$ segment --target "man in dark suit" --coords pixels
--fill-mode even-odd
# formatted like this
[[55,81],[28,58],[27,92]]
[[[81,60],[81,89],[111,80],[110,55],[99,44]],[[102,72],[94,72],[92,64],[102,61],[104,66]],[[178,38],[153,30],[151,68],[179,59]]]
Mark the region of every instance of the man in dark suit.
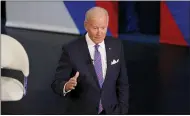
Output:
[[122,44],[119,39],[112,39],[106,37],[107,30],[109,17],[107,11],[100,7],[94,7],[87,11],[86,16],[84,23],[85,28],[87,32],[84,37],[76,40],[63,47],[63,51],[56,72],[56,78],[52,84],[53,91],[58,94],[65,97],[67,102],[66,114],[110,114],[108,115],[117,114],[127,114],[128,110],[128,100],[129,92],[128,79],[126,71],[123,49]]

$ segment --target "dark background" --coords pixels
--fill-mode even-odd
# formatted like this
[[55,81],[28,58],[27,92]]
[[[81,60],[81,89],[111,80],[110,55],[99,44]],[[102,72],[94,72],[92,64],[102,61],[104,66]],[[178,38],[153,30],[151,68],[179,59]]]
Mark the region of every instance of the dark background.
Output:
[[122,34],[135,33],[139,33],[151,35],[159,35],[160,33],[160,2],[158,1],[154,2],[156,1],[119,1],[119,33]]

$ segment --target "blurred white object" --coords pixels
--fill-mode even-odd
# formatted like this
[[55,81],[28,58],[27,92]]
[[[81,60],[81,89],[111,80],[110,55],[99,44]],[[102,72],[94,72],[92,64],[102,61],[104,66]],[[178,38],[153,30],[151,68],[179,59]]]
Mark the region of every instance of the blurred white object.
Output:
[[[28,56],[23,46],[15,39],[7,35],[1,34],[1,68],[17,70],[22,72],[25,78],[26,81],[27,79],[27,78],[29,74],[29,61]],[[4,101],[16,101],[21,100],[26,91],[24,86],[23,84],[24,82],[22,83],[18,80],[16,78],[12,77],[1,76],[1,100]],[[27,82],[26,85],[27,87]]]

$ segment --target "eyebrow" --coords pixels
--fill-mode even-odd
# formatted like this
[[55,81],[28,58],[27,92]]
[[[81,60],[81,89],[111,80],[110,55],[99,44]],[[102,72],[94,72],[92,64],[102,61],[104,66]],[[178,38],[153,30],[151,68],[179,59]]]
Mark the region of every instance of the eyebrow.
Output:
[[[95,25],[90,24],[92,25],[91,26],[95,27],[99,27],[99,26]],[[100,27],[101,28],[105,28],[107,26],[100,26]]]

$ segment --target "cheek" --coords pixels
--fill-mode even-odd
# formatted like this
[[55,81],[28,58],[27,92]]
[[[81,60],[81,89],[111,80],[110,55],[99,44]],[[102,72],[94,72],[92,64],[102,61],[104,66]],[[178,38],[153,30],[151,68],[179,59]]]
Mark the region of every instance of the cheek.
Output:
[[93,30],[89,30],[89,34],[93,37],[95,37],[97,34],[97,32]]
[[97,33],[97,31],[95,30],[91,30],[91,34],[96,35]]
[[102,33],[105,34],[107,33],[107,30],[103,30]]

